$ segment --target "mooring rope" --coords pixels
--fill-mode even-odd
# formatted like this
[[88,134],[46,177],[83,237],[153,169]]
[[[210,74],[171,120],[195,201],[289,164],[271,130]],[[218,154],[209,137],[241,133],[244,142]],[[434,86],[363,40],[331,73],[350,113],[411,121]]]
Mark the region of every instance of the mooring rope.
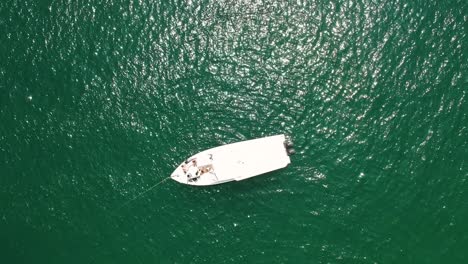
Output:
[[167,177],[154,185],[148,189],[141,193],[136,196],[130,200],[121,205],[116,211],[119,210],[133,201],[137,199],[153,189],[161,184],[167,180],[171,178],[169,177]]

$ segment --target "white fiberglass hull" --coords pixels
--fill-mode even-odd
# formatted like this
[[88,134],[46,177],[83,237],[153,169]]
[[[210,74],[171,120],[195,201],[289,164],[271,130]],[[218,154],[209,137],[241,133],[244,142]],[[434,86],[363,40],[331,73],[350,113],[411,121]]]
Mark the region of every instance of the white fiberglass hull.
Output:
[[290,145],[284,135],[277,135],[262,138],[244,141],[212,148],[201,152],[191,157],[185,161],[172,173],[171,178],[181,183],[186,184],[200,186],[214,185],[226,182],[243,180],[252,177],[276,170],[286,167],[290,162],[287,146]]

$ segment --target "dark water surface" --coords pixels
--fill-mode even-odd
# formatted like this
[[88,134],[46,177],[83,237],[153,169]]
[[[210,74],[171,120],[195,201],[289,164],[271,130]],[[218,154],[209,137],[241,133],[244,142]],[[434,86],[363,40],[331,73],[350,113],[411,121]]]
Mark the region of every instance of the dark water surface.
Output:
[[[0,263],[468,263],[468,120],[467,39],[468,1],[424,1],[136,1],[122,0],[32,1],[8,0],[0,2]],[[189,155],[216,145],[286,132],[293,138],[298,150],[288,168],[246,181],[196,189],[169,180],[126,206],[121,205],[170,175],[175,166]]]

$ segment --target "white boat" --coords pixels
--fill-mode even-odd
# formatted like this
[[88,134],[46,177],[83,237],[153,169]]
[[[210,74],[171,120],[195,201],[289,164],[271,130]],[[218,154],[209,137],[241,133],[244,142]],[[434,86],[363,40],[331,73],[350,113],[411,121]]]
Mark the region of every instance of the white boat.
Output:
[[286,167],[290,162],[290,155],[294,153],[291,142],[283,134],[234,143],[220,146],[203,151],[192,156],[180,164],[171,175],[171,178],[178,182],[189,185],[202,186],[213,185],[233,181],[238,181],[246,179]]

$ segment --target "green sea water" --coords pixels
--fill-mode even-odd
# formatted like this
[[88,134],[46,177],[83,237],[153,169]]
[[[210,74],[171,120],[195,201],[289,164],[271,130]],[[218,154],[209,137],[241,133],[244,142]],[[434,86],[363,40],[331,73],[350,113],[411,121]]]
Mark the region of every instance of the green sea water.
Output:
[[[259,1],[48,0],[4,0],[0,2],[0,263],[468,263],[468,57],[467,42],[468,2],[462,0],[392,1],[375,0],[339,1]],[[202,188],[187,186],[168,180],[135,200],[127,202],[169,176],[176,166],[187,157],[209,147],[286,132],[293,139],[297,152],[288,168],[244,181]]]

